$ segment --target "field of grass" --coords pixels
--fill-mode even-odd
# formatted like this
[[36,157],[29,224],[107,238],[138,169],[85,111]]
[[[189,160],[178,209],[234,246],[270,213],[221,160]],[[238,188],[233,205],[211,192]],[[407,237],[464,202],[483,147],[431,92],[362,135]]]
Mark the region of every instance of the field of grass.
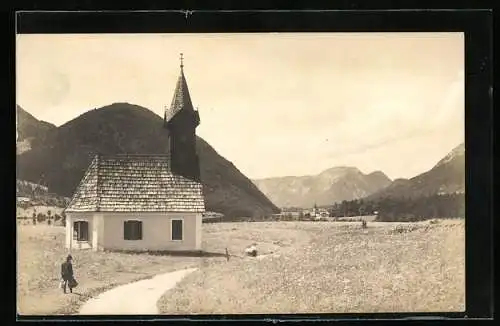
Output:
[[150,277],[156,274],[199,265],[200,258],[157,256],[144,254],[138,255],[122,253],[94,252],[87,250],[72,252],[75,277],[80,284],[78,288],[74,289],[74,294],[64,295],[58,285],[60,278],[60,265],[64,260],[68,252],[64,247],[64,228],[40,223],[36,226],[30,225],[17,225],[17,310],[20,315],[59,314],[73,314],[77,312],[82,303],[90,297],[110,288],[133,281]]
[[[204,245],[212,250],[217,251],[225,247],[241,257],[231,257],[230,261],[210,264],[186,277],[176,288],[166,293],[157,304],[161,312],[168,314],[300,313],[408,312],[459,311],[465,310],[465,245],[463,220],[442,220],[436,223],[422,222],[409,224],[370,222],[367,229],[361,229],[359,223],[339,222],[291,222],[204,224]],[[253,241],[257,242],[261,254],[266,255],[260,259],[241,256],[241,249]]]
[[[174,289],[168,291],[158,303],[161,312],[171,314],[252,313],[363,312],[421,311],[463,311],[465,298],[464,221],[443,221],[433,224],[427,222],[411,223],[368,223],[368,229],[362,230],[359,223],[339,222],[272,222],[203,224],[203,245],[206,252],[221,254],[227,249],[231,255],[229,261],[220,255],[204,257],[158,256],[154,255],[83,251],[73,251],[75,276],[80,284],[73,294],[64,295],[58,287],[60,266],[68,252],[64,247],[64,228],[45,224],[31,225],[18,225],[17,305],[19,314],[75,314],[85,300],[115,286],[150,277],[157,274],[192,267],[201,268],[187,277]],[[252,258],[243,256],[243,249],[253,242],[258,243],[259,257]]]

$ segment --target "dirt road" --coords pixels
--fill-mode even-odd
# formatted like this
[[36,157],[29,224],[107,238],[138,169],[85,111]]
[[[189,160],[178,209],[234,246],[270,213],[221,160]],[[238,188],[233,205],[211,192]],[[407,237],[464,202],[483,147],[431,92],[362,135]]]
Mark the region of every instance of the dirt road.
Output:
[[79,315],[139,315],[158,314],[157,302],[162,295],[167,291],[173,288],[186,275],[196,270],[196,267],[158,275],[153,278],[131,283],[112,289],[101,294],[97,297],[89,300],[82,306]]

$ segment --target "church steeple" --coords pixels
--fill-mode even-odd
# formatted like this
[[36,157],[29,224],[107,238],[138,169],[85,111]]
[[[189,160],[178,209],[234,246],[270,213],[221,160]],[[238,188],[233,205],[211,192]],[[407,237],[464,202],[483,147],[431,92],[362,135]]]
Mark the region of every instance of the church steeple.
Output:
[[198,111],[194,110],[184,74],[184,69],[183,55],[181,52],[180,61],[180,71],[170,108],[165,108],[164,121],[164,127],[168,129],[169,139],[169,147],[171,163],[171,168],[174,173],[178,174],[190,179],[199,180],[200,176],[198,157],[196,153],[196,128],[200,122]]
[[171,104],[169,108],[165,108],[164,121],[166,125],[180,110],[194,111],[186,79],[184,73],[184,69],[183,55],[181,52],[180,57],[180,74],[177,81],[176,86]]

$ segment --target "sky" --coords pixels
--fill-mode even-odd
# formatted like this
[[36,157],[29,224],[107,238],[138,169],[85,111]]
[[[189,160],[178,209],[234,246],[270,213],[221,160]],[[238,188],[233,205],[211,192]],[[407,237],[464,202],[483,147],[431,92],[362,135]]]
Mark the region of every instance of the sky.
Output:
[[179,53],[183,53],[185,74],[194,106],[199,110],[201,121],[197,133],[250,179],[296,175],[314,175],[334,166],[355,166],[365,173],[383,170],[391,179],[412,177],[428,170],[456,146],[464,141],[464,33],[261,33],[251,34],[18,34],[16,42],[16,102],[37,118],[60,126],[87,111],[117,102],[126,102],[143,106],[163,117],[164,107],[170,105],[180,69]]

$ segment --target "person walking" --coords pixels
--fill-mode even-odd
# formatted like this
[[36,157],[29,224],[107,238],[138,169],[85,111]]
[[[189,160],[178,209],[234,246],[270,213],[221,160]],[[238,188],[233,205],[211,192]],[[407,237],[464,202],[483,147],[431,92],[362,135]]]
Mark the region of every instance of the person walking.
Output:
[[72,261],[72,256],[68,255],[65,262],[61,264],[61,275],[63,284],[62,289],[63,287],[63,292],[66,293],[66,287],[68,286],[70,293],[72,293],[72,287],[73,289],[72,283],[74,278],[73,274]]

